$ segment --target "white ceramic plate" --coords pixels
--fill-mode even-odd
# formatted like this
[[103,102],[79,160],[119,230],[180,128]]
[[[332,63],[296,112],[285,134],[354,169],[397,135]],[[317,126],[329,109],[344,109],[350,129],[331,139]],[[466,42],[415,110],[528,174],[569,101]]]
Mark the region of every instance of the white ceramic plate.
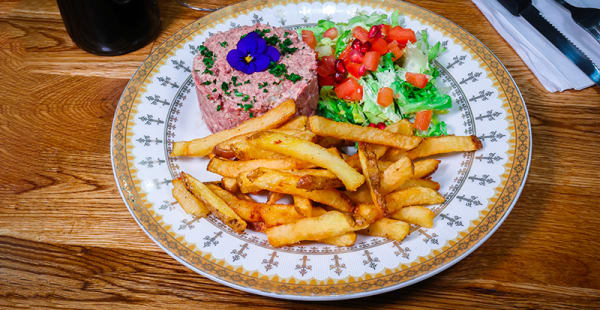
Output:
[[[402,2],[367,1],[311,2],[289,1],[248,1],[215,12],[186,27],[170,38],[151,54],[134,75],[124,91],[115,114],[112,131],[111,153],[115,177],[125,203],[140,226],[165,251],[192,270],[221,283],[245,291],[278,298],[309,300],[349,299],[382,293],[415,283],[442,271],[466,256],[481,244],[497,229],[514,205],[525,183],[531,152],[531,135],[528,115],[518,88],[503,65],[481,42],[452,22],[420,7]],[[448,50],[437,59],[442,81],[451,89],[453,108],[443,119],[449,124],[449,131],[457,135],[477,135],[483,142],[483,149],[474,153],[463,153],[441,157],[442,163],[432,178],[441,184],[440,192],[448,199],[443,205],[431,206],[436,215],[434,228],[415,228],[401,244],[377,237],[360,236],[353,247],[342,248],[316,243],[280,248],[271,248],[263,234],[248,230],[242,235],[236,233],[211,216],[205,219],[195,219],[184,213],[171,196],[171,180],[183,170],[202,180],[218,180],[217,176],[205,171],[207,161],[203,159],[173,159],[168,157],[173,141],[192,139],[210,134],[201,117],[191,75],[192,59],[199,45],[212,33],[258,22],[293,28],[327,18],[336,21],[346,21],[358,11],[390,13],[398,9],[409,27],[417,31],[427,29],[431,41],[440,41]]]

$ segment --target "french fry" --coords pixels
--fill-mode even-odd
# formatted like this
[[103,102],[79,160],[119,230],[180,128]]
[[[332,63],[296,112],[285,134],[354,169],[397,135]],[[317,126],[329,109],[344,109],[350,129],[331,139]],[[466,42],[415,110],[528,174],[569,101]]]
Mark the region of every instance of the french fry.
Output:
[[388,193],[393,191],[403,184],[408,180],[412,178],[414,174],[413,163],[408,157],[404,156],[384,170],[382,174],[381,187],[382,193]]
[[284,170],[284,172],[290,173],[301,177],[304,176],[310,176],[328,178],[336,178],[336,175],[331,172],[331,171],[324,169],[300,169],[298,170]]
[[235,193],[239,191],[239,187],[236,178],[224,177],[223,177],[221,181],[224,188],[230,192]]
[[313,206],[311,212],[311,217],[317,217],[324,214],[328,211],[321,207],[317,206]]
[[381,191],[381,185],[379,169],[378,169],[376,156],[372,149],[371,145],[363,142],[359,142],[358,149],[359,159],[361,163],[362,171],[369,189],[373,203],[381,212],[382,216],[384,217],[388,215],[388,211],[385,200]]
[[266,204],[273,205],[271,204],[275,204],[285,196],[284,194],[275,192],[269,192]]
[[272,246],[277,247],[294,244],[305,240],[309,240],[313,241],[320,240],[341,235],[348,232],[354,231],[355,227],[353,218],[338,211],[330,211],[320,216],[301,219],[294,223],[286,224],[273,227],[267,229],[266,234],[269,242]]
[[407,151],[403,149],[389,148],[385,154],[380,158],[383,160],[395,162],[401,158],[401,157],[405,156]]
[[[262,159],[268,159],[285,158],[286,156],[251,146],[248,140],[251,135],[257,132],[252,132],[247,134],[234,137],[219,144],[214,147],[213,153],[218,156],[230,159],[235,157],[239,160]],[[292,130],[272,129],[272,131],[290,135],[302,139],[313,142],[316,140],[316,135],[310,131],[306,130]]]
[[434,212],[427,208],[422,206],[407,206],[395,212],[390,216],[395,219],[422,226],[422,227],[431,228],[433,227],[433,220],[435,216]]
[[410,229],[410,225],[408,223],[401,221],[387,218],[383,218],[371,224],[367,230],[367,234],[386,238],[397,241],[402,241],[408,234]]
[[323,243],[340,247],[348,247],[354,245],[354,244],[356,240],[357,236],[355,232],[350,232],[337,236],[331,237],[324,239],[318,240],[318,241]]
[[222,159],[215,157],[208,162],[207,170],[225,177],[236,178],[241,173],[250,171],[260,167],[264,167],[274,169],[298,169],[306,166],[307,164],[292,158],[282,159],[259,159],[244,161],[234,161]]
[[395,189],[395,191],[398,191],[406,189],[413,187],[425,187],[430,188],[436,191],[440,189],[440,184],[434,181],[427,179],[410,179]]
[[312,204],[309,199],[299,196],[293,196],[294,206],[297,212],[303,216],[306,217],[311,217],[312,211]]
[[260,215],[267,227],[271,227],[284,224],[293,223],[305,217],[296,211],[295,207],[292,205],[288,205],[276,204],[270,205],[264,204],[260,209]]
[[172,180],[173,189],[172,190],[172,195],[181,206],[185,212],[196,217],[204,217],[208,215],[210,211],[206,205],[187,190],[185,183],[181,178],[177,178]]
[[251,222],[256,222],[261,221],[260,204],[250,201],[240,199],[235,195],[231,193],[217,185],[213,184],[205,184],[209,189],[226,203],[236,214],[240,216],[243,220]]
[[364,181],[364,177],[359,173],[348,165],[344,160],[330,153],[324,148],[314,143],[299,139],[291,136],[270,131],[264,131],[255,134],[251,137],[251,141],[257,145],[271,151],[277,152],[294,158],[303,160],[327,169],[334,173],[344,184],[348,190],[356,190]]
[[311,175],[305,175],[300,177],[298,183],[295,185],[299,188],[308,190],[329,189],[338,188],[343,186],[343,183],[336,177],[327,177]]
[[287,100],[262,115],[258,117],[249,119],[236,127],[228,130],[221,131],[203,138],[196,139],[189,141],[180,141],[174,143],[170,156],[205,156],[209,154],[217,144],[233,137],[256,131],[268,129],[276,128],[291,118],[296,112],[296,106],[293,100]]
[[346,139],[356,141],[389,146],[404,149],[413,149],[421,142],[422,138],[413,136],[406,136],[375,128],[356,125],[334,121],[318,116],[309,116],[308,126],[310,130],[322,136],[328,136],[340,139]]
[[255,192],[261,189],[287,194],[294,196],[300,196],[332,207],[341,211],[350,212],[353,210],[353,205],[349,198],[339,191],[331,189],[310,191],[296,187],[299,177],[289,173],[265,168],[259,168],[247,173],[241,174],[238,178],[241,192]]
[[308,117],[303,115],[299,116],[297,116],[293,118],[286,123],[282,125],[279,129],[286,129],[301,130],[305,130]]
[[208,188],[208,186],[188,174],[182,173],[182,177],[185,179],[188,189],[207,206],[210,211],[225,224],[240,234],[245,230],[247,223],[230,208],[225,201],[224,201],[217,195]]
[[430,188],[422,187],[414,187],[403,190],[397,191],[387,195],[385,198],[390,213],[393,213],[402,208],[407,206],[416,205],[426,205],[443,203],[445,201],[444,197],[434,190]]
[[423,159],[425,160],[414,161],[414,176],[412,176],[416,179],[420,179],[430,175],[434,173],[437,169],[440,163],[440,160],[434,159]]
[[373,204],[371,203],[364,203],[357,205],[353,213],[355,217],[357,222],[368,224],[372,223],[383,217],[384,217],[382,211]]
[[364,204],[362,203],[371,204],[373,203],[370,191],[367,184],[364,184],[355,191],[346,191],[345,193],[354,203],[359,204]]
[[476,151],[482,148],[482,143],[476,136],[472,135],[473,136],[443,136],[426,138],[418,147],[408,152],[407,151],[407,156],[412,159],[426,157],[437,154],[456,152]]

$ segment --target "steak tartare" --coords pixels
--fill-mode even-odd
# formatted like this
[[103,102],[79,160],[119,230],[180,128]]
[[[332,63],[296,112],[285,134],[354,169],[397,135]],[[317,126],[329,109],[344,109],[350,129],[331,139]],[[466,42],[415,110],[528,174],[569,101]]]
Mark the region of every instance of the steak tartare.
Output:
[[[231,128],[250,118],[261,115],[280,103],[288,99],[295,100],[298,114],[312,115],[317,107],[319,97],[316,71],[317,67],[315,51],[299,39],[295,31],[259,24],[251,26],[244,26],[227,31],[217,33],[208,38],[198,51],[193,62],[193,75],[197,92],[199,105],[208,128],[213,132]],[[271,62],[267,70],[250,74],[237,70],[228,63],[227,56],[230,51],[236,48],[238,41],[251,32],[256,32],[271,46],[275,47],[281,55],[277,63]]]

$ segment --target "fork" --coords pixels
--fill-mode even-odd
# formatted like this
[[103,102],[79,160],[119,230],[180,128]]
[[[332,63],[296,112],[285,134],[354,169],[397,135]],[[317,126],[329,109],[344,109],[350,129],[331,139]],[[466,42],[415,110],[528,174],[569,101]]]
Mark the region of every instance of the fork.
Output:
[[562,6],[569,10],[574,21],[588,32],[600,43],[600,9],[586,8],[582,8],[573,6],[568,3],[564,0],[555,0]]

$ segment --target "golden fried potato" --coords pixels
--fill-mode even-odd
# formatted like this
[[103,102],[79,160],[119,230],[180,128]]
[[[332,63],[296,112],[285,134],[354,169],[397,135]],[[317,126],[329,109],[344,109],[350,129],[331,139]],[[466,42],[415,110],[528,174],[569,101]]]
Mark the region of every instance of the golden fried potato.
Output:
[[422,206],[408,206],[398,210],[390,216],[394,219],[401,220],[409,223],[419,225],[428,228],[433,228],[433,220],[435,216],[434,212],[427,208]]
[[266,204],[273,205],[271,204],[275,204],[285,196],[285,194],[274,192],[269,192]]
[[340,247],[348,247],[354,245],[355,242],[357,238],[357,236],[355,232],[350,232],[337,236],[331,237],[324,239],[318,240],[318,242],[322,242],[323,243]]
[[413,187],[425,187],[430,188],[436,191],[440,189],[440,184],[434,181],[427,179],[410,179],[395,189],[395,191],[398,191],[406,189]]
[[296,112],[296,106],[293,100],[288,100],[283,102],[276,107],[270,110],[266,113],[258,117],[249,119],[236,127],[231,129],[218,132],[203,138],[196,139],[189,141],[180,141],[174,143],[170,156],[205,156],[212,152],[213,148],[218,144],[233,137],[256,131],[268,129],[276,128],[291,118]]
[[388,209],[391,213],[395,212],[403,207],[414,205],[420,205],[439,204],[445,201],[444,197],[434,190],[430,188],[422,187],[414,187],[394,192],[389,194],[385,197]]
[[293,205],[273,204],[274,205],[262,204],[262,207],[260,209],[260,215],[267,227],[271,227],[284,224],[293,223],[303,218],[306,218],[302,214],[298,213]]
[[306,130],[306,126],[308,117],[303,115],[299,116],[297,116],[293,118],[286,123],[282,125],[279,129],[283,129],[302,130]]
[[[249,143],[249,137],[255,133],[246,134],[239,142],[237,137],[224,142],[216,146],[213,152],[217,155],[222,153],[229,154],[233,154],[233,156],[239,160],[264,159],[268,159],[289,158],[289,157],[281,154],[263,149]],[[290,135],[304,140],[314,142],[316,139],[316,135],[310,131],[288,130],[273,129],[272,131]]]
[[300,177],[292,174],[277,170],[262,168],[258,168],[248,173],[242,174],[238,177],[241,192],[256,192],[262,189],[306,198],[332,207],[339,210],[347,212],[352,212],[353,205],[349,198],[339,191],[331,189],[309,191],[304,189],[297,188],[296,185]]
[[313,241],[320,240],[341,235],[348,232],[354,231],[355,227],[353,218],[338,211],[330,211],[320,216],[300,219],[297,222],[273,227],[267,229],[266,234],[269,242],[272,246],[277,247],[294,244],[305,240],[309,240]]
[[402,241],[408,234],[410,230],[410,226],[408,223],[401,221],[387,218],[383,218],[371,224],[367,230],[367,234],[386,238],[397,241]]
[[239,216],[246,221],[257,222],[262,220],[260,212],[261,205],[253,201],[242,199],[215,184],[206,184],[207,187],[220,198]]
[[188,189],[207,206],[210,211],[225,224],[240,234],[245,230],[247,223],[230,208],[226,202],[208,188],[208,186],[188,174],[182,173],[182,178],[185,179]]
[[375,222],[379,219],[384,217],[382,212],[380,208],[377,208],[374,204],[370,203],[362,203],[357,205],[353,213],[356,219],[357,223],[361,223],[368,224]]
[[209,162],[207,166],[207,170],[225,177],[236,178],[241,173],[250,171],[262,167],[274,169],[300,169],[308,165],[308,164],[292,158],[282,159],[259,159],[244,161],[233,161],[214,157]]
[[411,160],[408,157],[404,156],[397,161],[391,165],[382,173],[381,190],[384,194],[386,194],[395,190],[400,186],[413,177],[414,173],[413,164]]
[[364,184],[355,191],[346,191],[345,193],[354,203],[359,204],[365,203],[367,204],[371,204],[373,203],[371,195],[369,188],[367,184]]
[[172,190],[172,195],[181,206],[185,212],[196,217],[204,217],[208,215],[210,211],[206,205],[200,200],[187,190],[185,183],[181,178],[177,178],[172,180],[173,189]]
[[370,192],[371,198],[375,207],[379,209],[382,217],[388,216],[388,210],[386,206],[386,203],[381,190],[381,183],[379,170],[377,164],[377,159],[370,144],[362,142],[359,142],[358,147],[359,161],[360,159],[363,175],[365,176],[366,182]]
[[412,159],[425,157],[438,154],[456,152],[476,151],[482,148],[482,143],[476,136],[472,135],[473,136],[443,136],[426,138],[418,147],[408,152],[407,151],[407,156]]
[[233,193],[237,193],[239,190],[239,186],[238,186],[236,178],[224,177],[223,177],[221,181],[222,184],[224,189],[225,188],[228,191]]
[[415,148],[421,142],[422,138],[413,136],[406,136],[375,128],[356,125],[334,121],[318,116],[310,116],[308,126],[310,130],[322,136],[327,136],[355,141],[382,145],[409,150]]
[[305,217],[311,217],[312,215],[312,204],[309,199],[299,196],[293,196],[294,206],[297,212],[300,214]]
[[348,190],[356,190],[364,181],[364,177],[354,169],[349,166],[344,160],[332,154],[324,148],[314,143],[303,140],[287,135],[270,131],[264,131],[255,134],[251,137],[251,141],[257,145],[265,149],[276,152],[298,159],[308,162],[327,169],[334,173],[344,184]]
[[298,182],[296,186],[303,189],[310,190],[327,189],[331,189],[343,187],[343,183],[336,177],[327,177],[311,175],[305,175],[300,177]]

